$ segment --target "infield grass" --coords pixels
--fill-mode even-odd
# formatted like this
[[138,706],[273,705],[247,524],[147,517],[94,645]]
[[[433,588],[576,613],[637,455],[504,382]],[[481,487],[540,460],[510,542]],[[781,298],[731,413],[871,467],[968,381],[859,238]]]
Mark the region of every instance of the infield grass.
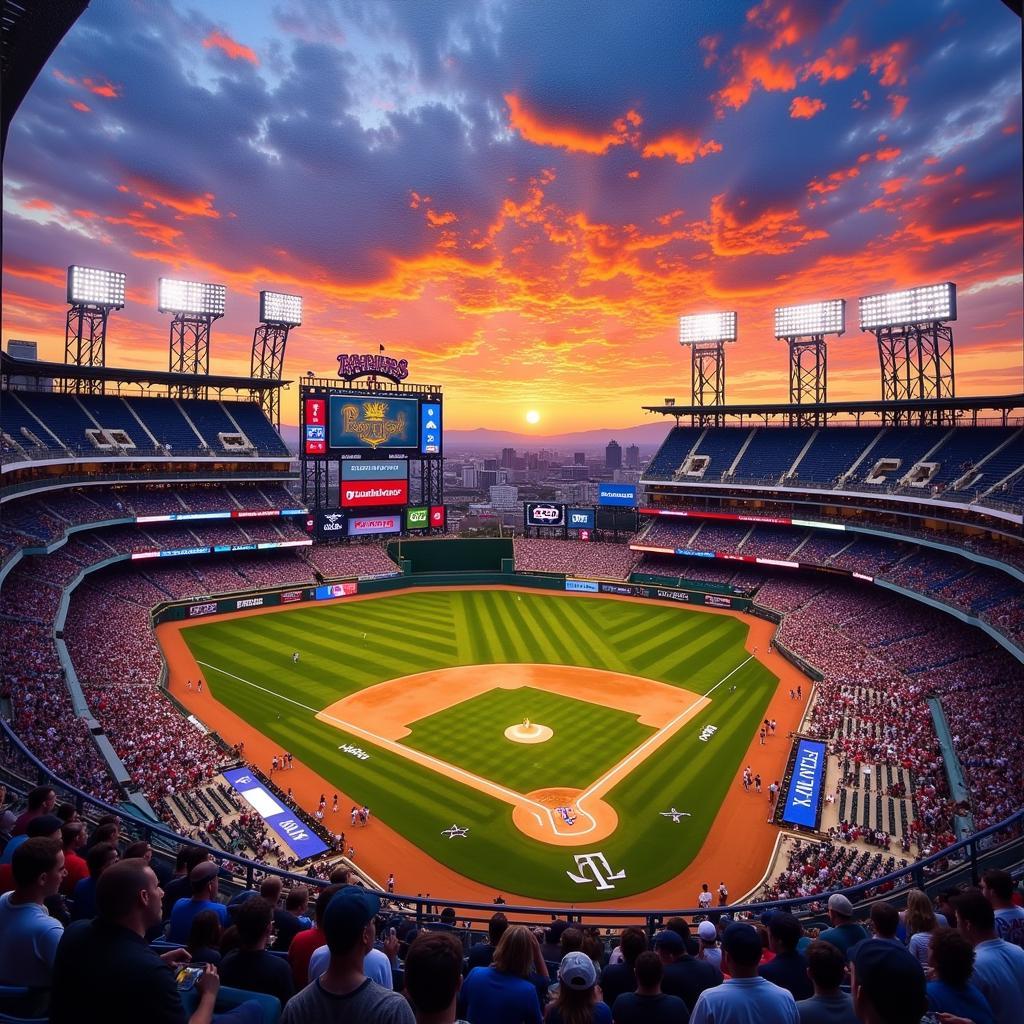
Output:
[[[276,613],[189,626],[182,632],[214,696],[252,725],[440,861],[496,890],[579,903],[595,900],[594,890],[571,882],[572,854],[600,850],[614,869],[627,871],[608,897],[621,897],[644,891],[679,873],[697,853],[774,691],[778,679],[742,648],[748,626],[738,618],[660,604],[496,590],[407,591],[370,600],[287,610]],[[504,663],[547,663],[602,668],[662,681],[702,695],[729,676],[711,695],[711,703],[605,796],[620,818],[618,831],[593,847],[554,847],[528,838],[516,829],[507,804],[315,718],[314,713],[363,688],[396,677],[453,666]],[[551,784],[584,787],[651,733],[633,717],[601,707],[606,716],[591,720],[574,700],[552,695],[540,715],[500,701],[504,691],[493,692],[415,723],[409,740],[444,758],[439,743],[458,753],[449,759],[497,781],[526,778],[513,787],[522,792]],[[526,762],[545,756],[493,735],[526,716],[558,728],[567,741],[558,780],[539,779]],[[363,747],[372,756],[363,762],[338,752],[346,741]],[[471,828],[467,840],[449,841],[440,833],[454,823]],[[672,806],[692,813],[680,826],[658,814]],[[698,739],[702,727],[713,724],[718,729],[707,743]],[[484,727],[485,707],[499,719]],[[290,655],[298,649],[302,659],[294,666]],[[400,888],[402,865],[394,866]],[[455,727],[465,731],[452,743]]]

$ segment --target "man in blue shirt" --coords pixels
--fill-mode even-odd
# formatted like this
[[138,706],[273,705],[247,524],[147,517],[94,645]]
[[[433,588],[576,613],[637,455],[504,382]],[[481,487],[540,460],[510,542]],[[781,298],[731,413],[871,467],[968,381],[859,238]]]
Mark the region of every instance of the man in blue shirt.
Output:
[[808,976],[806,958],[796,949],[802,934],[802,927],[796,916],[783,912],[776,912],[771,915],[767,925],[770,939],[770,948],[775,954],[773,959],[759,967],[758,974],[774,984],[789,991],[797,1001],[813,996],[813,986]]
[[1021,1009],[1024,1005],[1024,950],[1002,939],[996,938],[994,909],[978,889],[964,893],[954,901],[959,930],[975,949],[974,971],[971,980],[983,993],[991,1007],[997,1024],[1019,1024]]
[[203,861],[191,870],[189,877],[192,893],[191,898],[178,900],[171,912],[168,940],[172,942],[185,943],[188,939],[194,917],[203,910],[212,910],[220,919],[222,927],[226,928],[229,923],[226,906],[217,901],[219,868],[211,861]]
[[925,977],[921,966],[913,955],[884,940],[872,939],[862,942],[850,951],[851,977],[851,991],[854,1009],[858,1019],[866,1024],[881,1022],[919,1022],[926,1010]]
[[839,893],[833,893],[828,900],[828,911],[832,927],[819,934],[819,939],[829,942],[844,953],[849,961],[851,948],[869,937],[867,931],[853,920],[854,911],[851,903],[847,897]]

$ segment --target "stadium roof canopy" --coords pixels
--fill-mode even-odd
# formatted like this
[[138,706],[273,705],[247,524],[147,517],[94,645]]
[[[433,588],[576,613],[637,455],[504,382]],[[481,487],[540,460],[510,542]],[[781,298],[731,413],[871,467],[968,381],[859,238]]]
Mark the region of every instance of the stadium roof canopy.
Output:
[[97,380],[107,382],[142,385],[196,387],[226,390],[266,391],[291,385],[291,381],[213,374],[195,375],[178,372],[78,365],[47,361],[18,359],[0,351],[0,373],[5,378],[15,377],[53,380]]
[[1006,395],[907,400],[898,402],[877,400],[819,403],[815,404],[765,403],[730,404],[715,406],[701,406],[670,404],[643,406],[644,411],[678,417],[687,416],[706,417],[710,416],[763,417],[806,415],[817,415],[825,418],[838,415],[855,416],[878,414],[937,412],[977,412],[983,410],[995,410],[1006,413],[1016,409],[1024,409],[1024,392]]

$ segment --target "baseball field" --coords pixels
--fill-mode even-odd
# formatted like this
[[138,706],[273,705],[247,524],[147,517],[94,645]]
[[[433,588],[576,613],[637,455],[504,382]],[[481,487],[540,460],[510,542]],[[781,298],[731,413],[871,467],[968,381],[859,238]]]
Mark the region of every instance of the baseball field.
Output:
[[[329,801],[335,788],[454,872],[499,891],[524,894],[533,899],[585,903],[645,892],[681,873],[698,852],[764,716],[779,679],[744,648],[749,626],[738,617],[649,602],[476,589],[418,591],[186,626],[180,633],[201,671],[211,698],[323,779]],[[359,846],[373,844],[373,829],[351,830],[345,804],[324,823]]]

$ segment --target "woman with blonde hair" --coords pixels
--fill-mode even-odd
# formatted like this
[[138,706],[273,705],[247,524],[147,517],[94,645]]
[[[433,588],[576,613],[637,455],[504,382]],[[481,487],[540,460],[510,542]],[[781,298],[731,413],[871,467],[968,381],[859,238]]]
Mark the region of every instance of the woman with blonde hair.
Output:
[[909,952],[916,958],[923,968],[928,966],[928,951],[932,932],[938,927],[939,923],[929,898],[925,893],[917,889],[911,889],[907,896],[907,907],[904,913],[904,925]]
[[477,967],[470,971],[462,987],[460,1001],[463,1016],[472,1024],[542,1024],[540,996],[531,976],[537,974],[547,977],[547,969],[542,957],[539,943],[529,929],[520,925],[512,925],[505,931],[495,949],[492,964],[488,967]]

